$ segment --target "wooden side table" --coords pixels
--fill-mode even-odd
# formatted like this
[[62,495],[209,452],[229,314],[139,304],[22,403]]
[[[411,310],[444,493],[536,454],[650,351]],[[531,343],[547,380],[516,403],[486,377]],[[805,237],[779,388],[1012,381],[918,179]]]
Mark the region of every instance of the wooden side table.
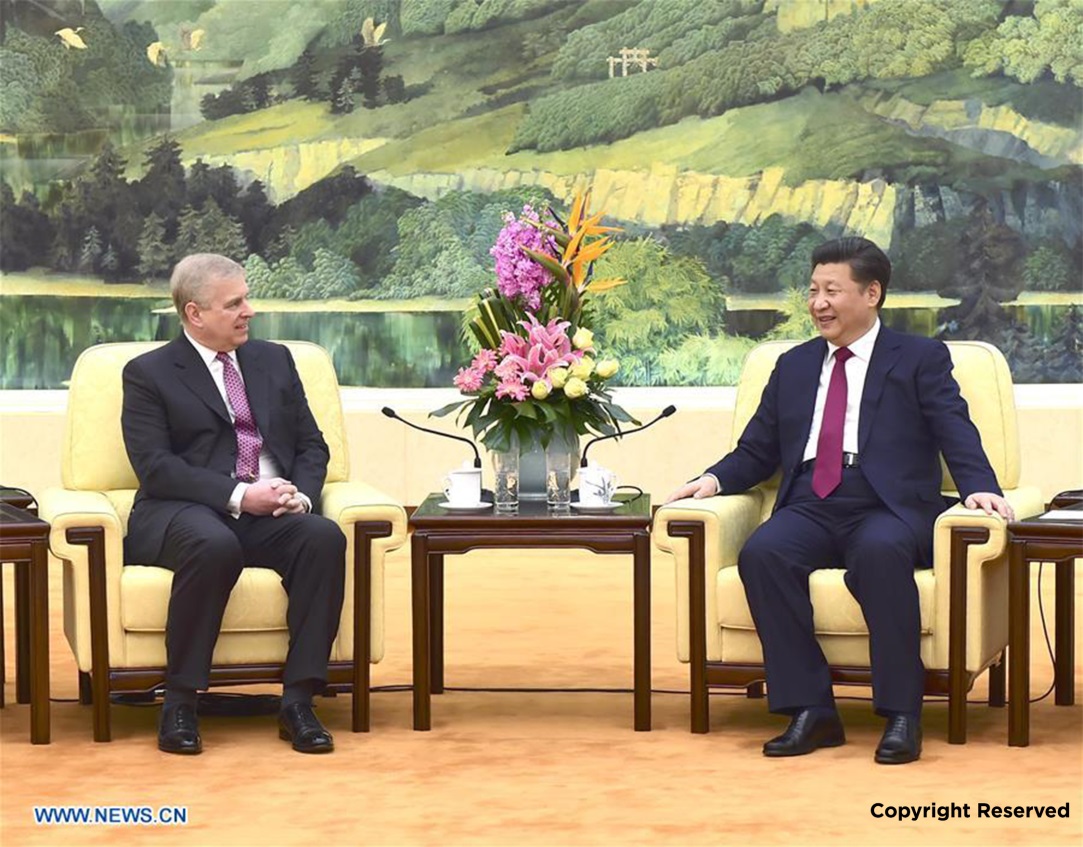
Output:
[[[20,656],[16,675],[27,673],[31,714],[31,742],[35,744],[49,744],[50,738],[49,685],[48,554],[49,524],[27,511],[5,502],[0,502],[0,561],[15,563],[17,570],[17,631],[21,625],[27,633],[27,658]],[[22,587],[19,583],[19,568],[27,569],[24,600]],[[19,623],[18,618],[28,620],[28,626]],[[25,603],[26,615],[20,608]]]
[[[1074,705],[1074,559],[1083,557],[1083,520],[1038,517],[1009,523],[1009,725],[1008,742],[1010,746],[1029,746],[1030,564],[1034,562],[1054,562],[1056,566],[1055,597],[1055,704],[1063,706]],[[1054,516],[1058,509],[1045,514]]]
[[[24,563],[16,563],[15,568],[15,624],[16,646],[16,702],[22,704],[29,703],[29,649],[30,641],[27,623],[29,616],[29,567]],[[36,516],[38,506],[32,495],[22,489],[16,488],[0,487],[0,503],[6,503]],[[4,686],[6,682],[6,648],[3,621],[3,583],[0,579],[0,709],[5,706]]]
[[452,512],[439,507],[443,494],[430,494],[410,518],[412,561],[413,673],[414,730],[431,730],[431,693],[443,691],[443,656],[444,556],[484,548],[495,549],[584,548],[600,554],[629,554],[633,555],[634,727],[637,732],[651,730],[650,677],[650,558],[649,535],[651,516],[649,495],[633,498],[617,495],[625,504],[607,514],[550,513],[544,502],[521,501],[518,513],[497,513],[491,508],[481,512]]

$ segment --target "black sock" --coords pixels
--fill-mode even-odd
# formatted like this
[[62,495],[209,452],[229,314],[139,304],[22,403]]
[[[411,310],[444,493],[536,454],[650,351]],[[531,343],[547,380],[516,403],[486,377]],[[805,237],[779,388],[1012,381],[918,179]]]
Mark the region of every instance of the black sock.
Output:
[[178,688],[167,688],[165,691],[163,709],[171,709],[181,705],[188,705],[195,708],[197,704],[197,693],[194,689]]
[[284,709],[294,704],[311,705],[315,686],[313,680],[304,680],[283,686],[281,708]]

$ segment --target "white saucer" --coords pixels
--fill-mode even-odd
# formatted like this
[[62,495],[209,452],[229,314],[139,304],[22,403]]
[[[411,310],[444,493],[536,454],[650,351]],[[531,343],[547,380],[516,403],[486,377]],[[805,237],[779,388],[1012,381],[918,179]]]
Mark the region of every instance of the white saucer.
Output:
[[585,513],[607,513],[615,510],[624,504],[620,501],[612,501],[606,504],[585,504],[574,500],[570,505],[572,509]]
[[482,511],[492,508],[493,504],[489,502],[481,502],[472,504],[460,505],[453,504],[447,501],[437,504],[442,508],[449,511],[464,511],[468,512],[475,511]]

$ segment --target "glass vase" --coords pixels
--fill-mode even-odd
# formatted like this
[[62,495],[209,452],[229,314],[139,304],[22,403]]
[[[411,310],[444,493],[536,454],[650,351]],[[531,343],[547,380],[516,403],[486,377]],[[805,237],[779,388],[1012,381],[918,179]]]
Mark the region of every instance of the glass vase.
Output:
[[520,484],[519,479],[519,470],[520,460],[518,448],[507,451],[492,453],[494,473],[494,503],[496,512],[513,512],[518,509]]
[[[536,431],[531,438],[519,442],[519,500],[524,501],[542,502],[547,500],[546,483],[547,476],[546,457],[546,448],[542,447],[542,432]],[[556,445],[554,449],[565,451],[570,458],[570,475],[574,476],[579,460],[579,442],[577,437],[570,445],[561,435],[554,435],[549,442],[551,446]]]

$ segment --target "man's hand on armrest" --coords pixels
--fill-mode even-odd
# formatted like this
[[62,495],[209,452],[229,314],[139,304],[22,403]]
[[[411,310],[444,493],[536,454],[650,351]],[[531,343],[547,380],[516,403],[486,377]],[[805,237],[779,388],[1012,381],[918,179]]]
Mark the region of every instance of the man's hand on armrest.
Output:
[[1010,521],[1014,520],[1015,516],[1013,508],[1005,498],[996,494],[985,492],[975,492],[967,497],[964,503],[965,507],[972,510],[982,509],[988,516],[995,513]]
[[719,494],[719,489],[718,483],[714,476],[707,474],[682,486],[670,494],[664,502],[668,503],[685,498],[701,499]]

